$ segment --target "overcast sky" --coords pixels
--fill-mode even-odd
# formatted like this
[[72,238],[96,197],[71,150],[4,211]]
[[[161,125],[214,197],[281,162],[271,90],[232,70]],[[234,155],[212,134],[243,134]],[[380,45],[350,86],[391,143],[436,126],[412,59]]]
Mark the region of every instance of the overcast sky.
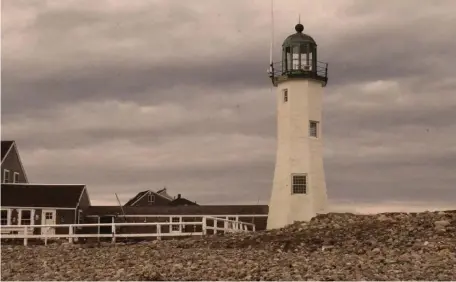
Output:
[[[123,1],[119,0],[68,0],[41,1],[2,0],[2,139],[16,139],[30,181],[42,183],[86,183],[94,204],[115,204],[115,192],[124,202],[141,190],[167,188],[171,195],[180,194],[199,203],[218,204],[267,203],[271,192],[276,146],[276,121],[275,92],[266,74],[269,61],[270,21],[270,2],[265,0],[206,1],[150,0]],[[324,90],[325,167],[329,198],[334,206],[401,208],[409,206],[456,207],[456,4],[454,0],[426,1],[303,1],[275,1],[275,59],[280,58],[280,44],[293,32],[299,13],[306,32],[318,42],[319,60],[329,62],[329,84]]]

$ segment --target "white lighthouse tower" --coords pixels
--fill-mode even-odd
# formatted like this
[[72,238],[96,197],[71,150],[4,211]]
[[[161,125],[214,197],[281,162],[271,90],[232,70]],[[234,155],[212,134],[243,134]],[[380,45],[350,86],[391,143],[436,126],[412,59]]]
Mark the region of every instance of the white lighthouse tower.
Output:
[[275,63],[271,62],[269,75],[273,84],[277,89],[277,148],[273,187],[269,204],[269,212],[267,224],[267,229],[281,228],[296,221],[308,221],[318,213],[322,213],[326,210],[327,198],[323,158],[322,113],[322,102],[323,88],[327,83],[327,64],[317,61],[317,44],[313,38],[303,33],[305,27],[300,23],[295,26],[296,32],[285,39],[282,46],[282,62]]

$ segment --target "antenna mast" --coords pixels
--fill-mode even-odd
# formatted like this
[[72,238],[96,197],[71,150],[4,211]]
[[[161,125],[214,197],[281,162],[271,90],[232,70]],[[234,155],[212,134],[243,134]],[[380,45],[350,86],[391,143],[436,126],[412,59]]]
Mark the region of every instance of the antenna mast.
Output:
[[115,195],[117,199],[117,201],[122,212],[125,223],[126,222],[126,218],[125,214],[126,215],[124,211],[123,207],[117,194],[116,192]]
[[273,76],[273,53],[274,35],[274,7],[273,0],[271,0],[271,29],[270,48],[270,62],[269,75],[272,76]]

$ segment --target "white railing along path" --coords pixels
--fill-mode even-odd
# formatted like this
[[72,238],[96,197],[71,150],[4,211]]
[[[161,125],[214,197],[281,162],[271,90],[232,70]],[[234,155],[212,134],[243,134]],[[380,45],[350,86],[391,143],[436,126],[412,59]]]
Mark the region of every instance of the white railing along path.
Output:
[[[202,221],[182,222],[138,222],[130,223],[126,222],[98,223],[68,224],[25,225],[5,225],[1,226],[1,239],[24,239],[24,246],[28,244],[28,239],[36,238],[37,239],[44,239],[47,245],[47,239],[56,238],[68,238],[69,242],[73,244],[73,239],[78,238],[111,238],[114,244],[117,238],[152,237],[156,237],[160,239],[167,236],[174,237],[185,236],[206,235],[208,230],[213,230],[214,235],[219,231],[224,233],[239,232],[244,232],[255,231],[255,224],[208,216],[202,216]],[[157,231],[150,233],[118,233],[116,228],[123,226],[155,226]],[[75,233],[75,228],[81,228],[83,227],[98,227],[97,233]],[[201,232],[187,232],[184,227],[187,225],[201,226]],[[56,228],[68,228],[68,234],[55,234],[55,232],[48,232]],[[100,233],[100,227],[111,227],[111,233]],[[34,228],[48,228],[40,234],[33,234]],[[162,226],[169,226],[169,232],[163,232]],[[207,224],[207,220],[213,220],[213,226]],[[218,222],[223,222],[224,227],[218,227]],[[173,230],[173,226],[178,228],[178,230]]]

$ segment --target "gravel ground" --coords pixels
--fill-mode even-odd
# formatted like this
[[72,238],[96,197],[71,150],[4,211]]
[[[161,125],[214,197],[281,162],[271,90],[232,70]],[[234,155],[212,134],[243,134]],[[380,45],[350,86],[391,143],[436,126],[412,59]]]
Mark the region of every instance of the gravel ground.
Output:
[[166,241],[157,241],[132,244],[104,244],[100,246],[91,244],[53,244],[46,246],[15,246],[1,245],[1,280],[192,280],[428,280],[456,280],[456,211],[408,214],[398,213],[374,215],[335,214],[319,215],[309,223],[298,223],[279,230],[250,233]]

